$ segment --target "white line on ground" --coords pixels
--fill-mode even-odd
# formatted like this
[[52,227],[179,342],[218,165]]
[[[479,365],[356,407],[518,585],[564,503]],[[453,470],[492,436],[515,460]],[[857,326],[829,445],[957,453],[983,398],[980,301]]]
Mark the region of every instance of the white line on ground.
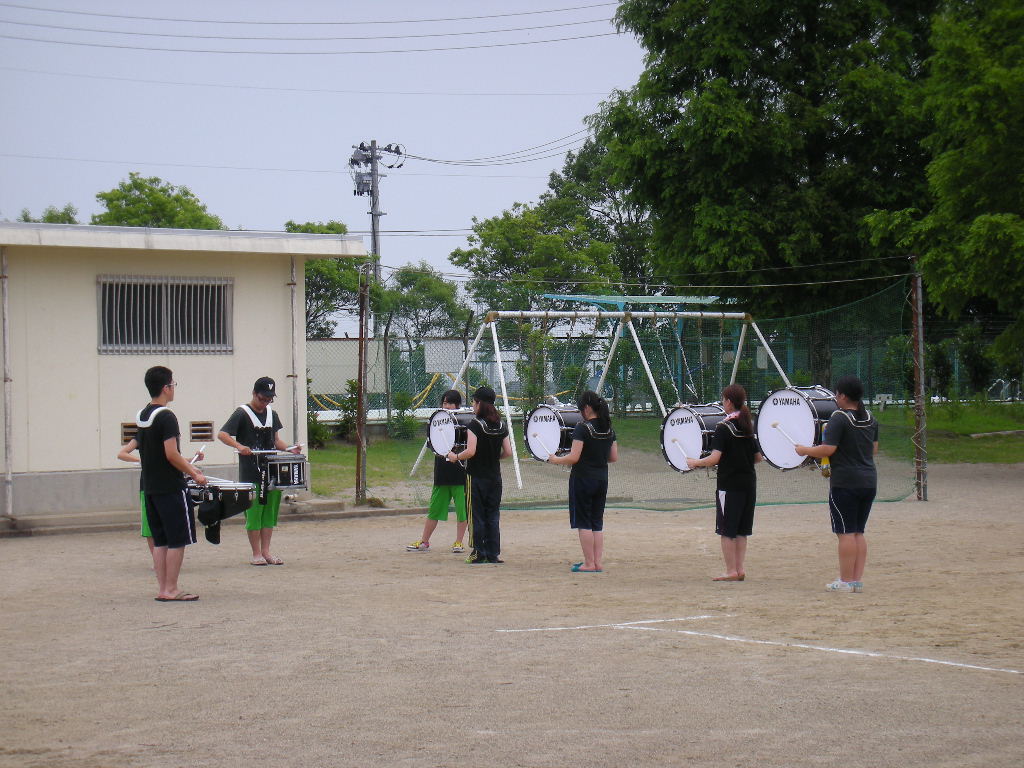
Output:
[[568,627],[548,627],[513,629],[499,629],[494,631],[506,633],[542,632],[576,630],[602,628],[627,628],[637,625],[716,618],[730,618],[732,615],[701,615],[664,619],[657,619],[596,625],[587,625]]
[[989,667],[929,658],[905,656],[875,652],[827,647],[800,643],[763,640],[696,631],[640,626],[632,626],[643,622],[632,622],[607,626],[618,629],[628,629],[644,631],[666,632],[744,643],[790,648],[795,648],[842,654],[907,661],[914,661],[975,670],[1019,674],[1024,674],[1022,670]]

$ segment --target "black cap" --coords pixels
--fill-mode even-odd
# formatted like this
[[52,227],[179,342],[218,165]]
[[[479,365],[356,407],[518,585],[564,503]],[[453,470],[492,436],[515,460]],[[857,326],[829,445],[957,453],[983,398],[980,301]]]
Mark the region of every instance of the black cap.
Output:
[[254,394],[258,394],[267,397],[276,397],[276,385],[274,380],[269,377],[261,377],[255,381],[253,389]]
[[473,393],[472,398],[477,401],[490,403],[493,404],[496,399],[496,395],[493,389],[487,386],[481,386]]

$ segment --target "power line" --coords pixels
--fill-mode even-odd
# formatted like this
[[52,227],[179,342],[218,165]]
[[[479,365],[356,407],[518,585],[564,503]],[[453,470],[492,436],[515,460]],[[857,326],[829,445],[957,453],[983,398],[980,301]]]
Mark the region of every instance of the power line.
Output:
[[141,46],[56,40],[21,36],[0,34],[0,39],[7,39],[58,45],[156,52],[175,52],[238,55],[338,56],[345,55],[364,55],[456,51],[532,45],[590,39],[612,36],[619,36],[618,31],[594,34],[539,40],[459,46],[428,48],[415,48],[380,50],[338,51],[256,51],[188,48],[158,48]]
[[140,16],[36,7],[20,4],[0,2],[0,7],[8,7],[35,11],[120,19],[152,21],[163,21],[181,23],[265,25],[286,26],[321,26],[403,24],[450,22],[557,13],[618,5],[618,2],[611,2],[533,11],[526,11],[474,16],[424,19],[351,21],[317,21],[309,22],[287,21],[253,21],[173,18]]
[[[40,160],[138,166],[158,166],[205,169],[297,173],[328,174],[348,174],[347,170],[333,169],[262,167],[182,163],[151,161],[95,159],[60,156],[10,153],[0,153],[0,157]],[[546,176],[534,176],[503,174],[435,173],[417,172],[403,172],[403,175],[433,177],[498,178],[546,179]]]
[[391,91],[261,86],[241,84],[215,83],[203,83],[188,81],[172,81],[114,76],[92,75],[80,73],[47,71],[16,67],[0,66],[0,70],[25,73],[124,82],[192,87],[200,87],[319,94],[379,95],[398,96],[420,96],[485,97],[578,97],[607,96],[606,92],[478,92],[434,91]]
[[532,31],[555,28],[609,22],[611,18],[601,18],[532,26],[486,30],[458,31],[393,35],[323,36],[288,37],[276,36],[240,36],[168,33],[160,32],[101,29],[0,19],[0,23],[66,31],[120,35],[189,39],[247,41],[305,41],[309,42],[367,40],[384,40],[447,37],[504,33],[511,32]]
[[446,160],[426,157],[406,153],[406,157],[429,162],[453,164],[470,164],[493,160],[499,160],[532,153],[543,148],[569,140],[569,144],[576,143],[581,135],[588,133],[589,129],[585,128],[565,136],[528,148],[507,153],[483,157],[457,160],[453,159]]

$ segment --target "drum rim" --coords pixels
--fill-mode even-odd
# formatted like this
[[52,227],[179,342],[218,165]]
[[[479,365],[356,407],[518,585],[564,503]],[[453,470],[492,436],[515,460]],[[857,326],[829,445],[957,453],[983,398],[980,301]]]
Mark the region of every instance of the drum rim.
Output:
[[[559,413],[575,413],[579,415],[582,422],[582,413],[580,409],[567,406],[560,408],[545,403],[541,403],[527,413],[524,419],[524,443],[530,456],[535,460],[542,462],[546,462],[548,458],[541,458],[534,452],[531,444],[528,426],[533,415],[542,408],[549,410],[557,417],[559,426],[558,430],[561,432],[569,427],[560,416]],[[560,449],[556,449],[554,455],[566,455],[567,451],[559,452]]]
[[[817,412],[813,405],[814,401],[830,400],[835,401],[835,394],[829,389],[822,385],[813,385],[802,387],[793,385],[770,391],[760,402],[754,422],[755,433],[762,456],[769,465],[781,471],[790,471],[803,468],[814,462],[814,458],[807,456],[803,457],[803,461],[794,466],[783,467],[771,460],[761,444],[760,437],[761,432],[759,425],[764,403],[780,392],[793,392],[802,398],[812,413],[812,422],[816,423],[820,421],[817,417]],[[817,398],[809,397],[803,390],[815,390],[818,389],[830,393],[831,397]],[[816,441],[815,445],[821,444]]]
[[[677,411],[686,410],[690,412],[700,422],[702,434],[705,426],[702,417],[709,414],[701,414],[692,410],[693,407],[707,407],[711,406],[719,408],[724,418],[725,413],[724,408],[721,403],[716,402],[706,403],[681,404],[675,406],[665,414],[661,422],[659,429],[659,440],[663,457],[666,463],[675,471],[682,474],[686,474],[693,471],[691,468],[683,469],[675,465],[669,456],[664,437],[665,427],[668,422],[671,415]],[[703,459],[703,445],[701,450]]]

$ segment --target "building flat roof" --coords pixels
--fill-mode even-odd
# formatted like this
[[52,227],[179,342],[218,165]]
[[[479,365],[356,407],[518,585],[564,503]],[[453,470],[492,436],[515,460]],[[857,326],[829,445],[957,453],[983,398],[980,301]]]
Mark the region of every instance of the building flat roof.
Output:
[[0,222],[0,246],[57,247],[240,253],[258,253],[300,256],[310,259],[366,256],[367,252],[361,237],[356,235],[315,234],[229,230],[195,230],[8,222]]

